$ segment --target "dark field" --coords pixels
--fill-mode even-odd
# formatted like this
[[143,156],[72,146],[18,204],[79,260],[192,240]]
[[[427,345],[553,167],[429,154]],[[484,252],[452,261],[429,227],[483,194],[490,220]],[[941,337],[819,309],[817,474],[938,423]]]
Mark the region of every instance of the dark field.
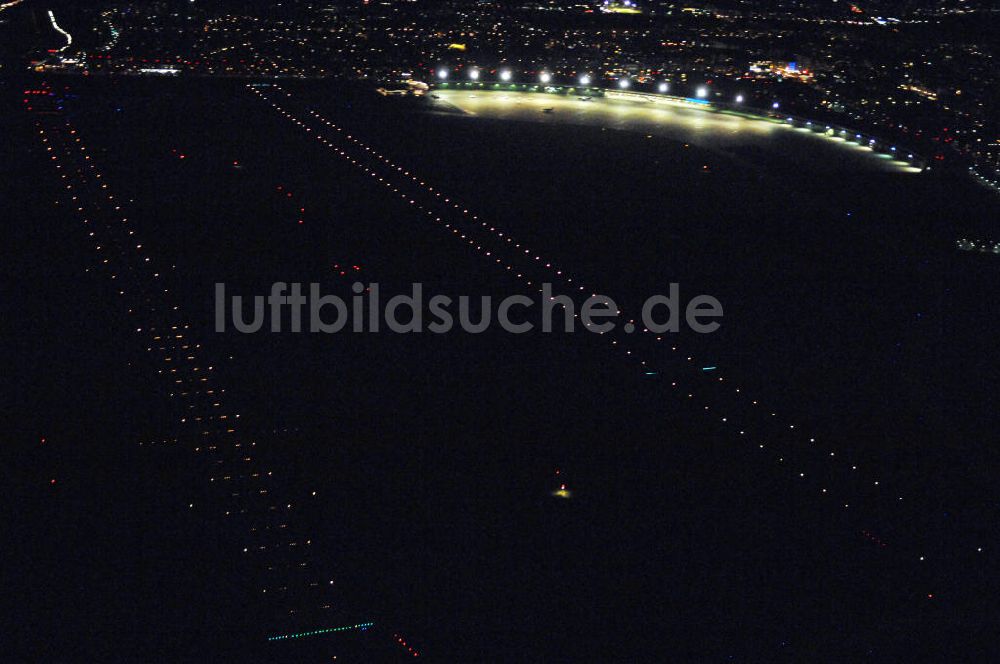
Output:
[[[183,317],[214,362],[247,430],[293,490],[316,489],[309,520],[318,551],[342,583],[354,614],[401,632],[431,661],[821,661],[895,658],[915,651],[942,662],[992,637],[997,498],[996,395],[1000,365],[990,330],[999,306],[997,260],[954,250],[954,239],[990,221],[985,193],[946,174],[893,174],[803,168],[810,160],[780,150],[735,161],[723,152],[596,127],[494,121],[437,113],[345,85],[287,84],[299,118],[312,107],[628,310],[679,281],[683,299],[709,292],[726,307],[720,332],[635,341],[658,375],[649,376],[595,335],[577,334],[215,334],[212,284],[222,281],[232,294],[266,294],[274,281],[317,283],[347,298],[352,280],[379,282],[386,297],[421,281],[427,294],[502,296],[524,291],[520,284],[298,129],[234,81],[51,79],[72,93],[65,110],[129,212],[138,236],[164,270]],[[212,511],[203,471],[181,443],[148,443],[177,437],[176,412],[106,279],[96,277],[85,232],[53,203],[58,185],[12,84],[4,89],[4,130],[19,138],[2,154],[4,199],[5,468],[13,487],[9,594],[20,606],[17,649],[59,660],[68,649],[102,661],[287,661],[292,650],[269,650],[262,637],[272,633],[235,533]],[[370,661],[374,631],[296,644],[349,661]],[[569,501],[551,497],[557,467],[574,493]],[[747,422],[747,437],[734,434],[733,421]]]

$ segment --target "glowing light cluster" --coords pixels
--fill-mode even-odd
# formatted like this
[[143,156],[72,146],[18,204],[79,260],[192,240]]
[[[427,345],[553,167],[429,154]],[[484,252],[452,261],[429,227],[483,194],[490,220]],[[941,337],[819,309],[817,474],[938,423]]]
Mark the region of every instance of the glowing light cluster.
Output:
[[956,246],[959,250],[976,252],[1000,254],[1000,241],[982,240],[972,240],[965,238],[956,241]]

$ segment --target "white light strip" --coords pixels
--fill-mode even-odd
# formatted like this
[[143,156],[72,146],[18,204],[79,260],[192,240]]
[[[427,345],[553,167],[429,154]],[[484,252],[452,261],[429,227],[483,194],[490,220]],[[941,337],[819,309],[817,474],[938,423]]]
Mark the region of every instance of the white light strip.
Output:
[[72,45],[72,36],[58,25],[55,18],[52,9],[47,11],[52,27],[66,38],[67,44],[59,50],[60,53]]

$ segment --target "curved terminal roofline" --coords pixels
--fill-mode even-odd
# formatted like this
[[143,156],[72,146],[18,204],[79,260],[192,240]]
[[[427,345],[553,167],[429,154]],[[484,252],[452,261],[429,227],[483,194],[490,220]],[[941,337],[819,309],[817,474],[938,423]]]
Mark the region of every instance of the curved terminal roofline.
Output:
[[930,170],[927,160],[915,152],[896,145],[869,134],[838,125],[816,121],[786,113],[772,112],[759,112],[739,104],[732,104],[661,93],[616,89],[594,86],[466,81],[434,81],[429,89],[464,89],[488,91],[531,92],[543,94],[576,95],[600,97],[682,106],[707,112],[740,117],[747,119],[770,122],[812,131],[871,149],[874,153],[897,160],[921,171]]

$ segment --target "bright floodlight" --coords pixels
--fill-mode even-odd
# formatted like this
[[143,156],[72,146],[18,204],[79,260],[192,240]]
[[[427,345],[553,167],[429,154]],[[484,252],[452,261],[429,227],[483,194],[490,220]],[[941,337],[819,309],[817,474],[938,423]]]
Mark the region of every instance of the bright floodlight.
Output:
[[470,69],[468,75],[470,79],[475,81],[479,79],[480,73],[478,69],[472,68],[474,69]]
[[539,79],[542,83],[546,84],[550,82],[552,77],[550,73],[544,71],[539,74]]
[[741,103],[744,101],[744,97],[742,94],[738,94],[735,99],[736,104],[737,103]]
[[696,96],[699,98],[704,98],[708,96],[708,91],[706,87],[702,86],[696,89]]
[[779,102],[775,101],[774,103],[773,101],[772,108],[774,109],[778,109],[780,105]]
[[628,78],[623,78],[619,80],[619,86],[620,88],[625,89],[629,87],[630,86],[630,82]]
[[443,68],[442,68],[438,70],[437,75],[439,79],[444,80],[448,78],[449,73],[447,69]]
[[666,82],[661,82],[658,86],[658,91],[661,93],[666,93],[669,89],[669,84]]
[[505,69],[500,72],[500,76],[501,80],[506,82],[511,80],[512,74],[510,70]]
[[579,77],[579,81],[580,85],[585,86],[589,86],[591,83],[591,79],[589,75],[584,74]]

